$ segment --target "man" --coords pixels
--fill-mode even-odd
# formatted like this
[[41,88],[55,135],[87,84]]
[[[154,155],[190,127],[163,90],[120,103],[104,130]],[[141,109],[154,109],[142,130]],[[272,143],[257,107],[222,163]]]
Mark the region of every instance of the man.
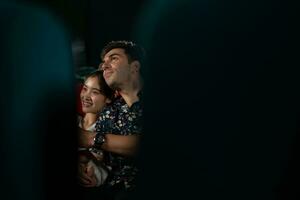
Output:
[[[142,79],[140,71],[143,60],[145,55],[143,49],[134,43],[127,41],[112,41],[106,45],[102,51],[101,56],[103,62],[100,66],[103,72],[106,83],[118,93],[119,97],[110,105],[105,107],[100,114],[96,127],[96,136],[87,133],[82,131],[81,137],[79,141],[81,146],[90,147],[93,152],[100,152],[104,149],[105,159],[105,163],[111,174],[106,182],[107,186],[118,195],[123,195],[134,188],[135,182],[135,177],[137,170],[134,164],[134,155],[136,154],[140,136],[142,129],[142,110],[141,99]],[[90,187],[87,176],[86,185]]]

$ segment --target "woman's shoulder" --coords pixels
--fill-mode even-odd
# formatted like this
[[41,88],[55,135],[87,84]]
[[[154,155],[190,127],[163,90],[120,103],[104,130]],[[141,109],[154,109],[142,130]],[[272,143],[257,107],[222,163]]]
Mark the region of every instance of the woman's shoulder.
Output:
[[77,123],[80,128],[82,128],[81,126],[82,122],[81,124],[83,117],[81,115],[77,115]]

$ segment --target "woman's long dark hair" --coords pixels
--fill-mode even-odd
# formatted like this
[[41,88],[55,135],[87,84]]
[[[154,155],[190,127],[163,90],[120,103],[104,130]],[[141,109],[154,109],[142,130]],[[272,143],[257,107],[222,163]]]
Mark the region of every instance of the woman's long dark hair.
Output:
[[102,94],[111,100],[113,100],[115,92],[114,90],[113,90],[107,85],[103,76],[103,71],[101,70],[97,70],[89,74],[85,77],[85,82],[88,78],[93,77],[97,77],[98,79],[99,86],[101,90],[101,94]]

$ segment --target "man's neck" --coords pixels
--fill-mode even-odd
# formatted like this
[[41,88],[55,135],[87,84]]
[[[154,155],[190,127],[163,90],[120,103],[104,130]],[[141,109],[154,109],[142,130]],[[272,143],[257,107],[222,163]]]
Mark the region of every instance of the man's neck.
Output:
[[125,86],[121,89],[119,91],[120,94],[125,101],[128,106],[131,107],[133,103],[139,101],[138,93],[142,88],[142,84],[141,80],[134,82]]

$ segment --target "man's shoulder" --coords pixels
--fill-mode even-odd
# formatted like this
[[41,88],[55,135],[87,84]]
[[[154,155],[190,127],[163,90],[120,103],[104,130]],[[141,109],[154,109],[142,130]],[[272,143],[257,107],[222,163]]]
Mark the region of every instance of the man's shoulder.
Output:
[[125,104],[126,104],[126,103],[122,97],[121,96],[116,98],[109,104],[107,104],[107,107],[113,109],[114,108],[118,108]]
[[138,113],[142,112],[143,108],[142,102],[139,100],[133,103],[133,104],[130,108],[127,104],[124,99],[120,96],[110,103],[105,106],[102,111],[101,114],[106,114],[104,115],[111,114],[115,114],[121,112],[121,113],[124,112],[138,112]]
[[112,102],[105,105],[100,113],[100,115],[105,115],[114,113],[121,107],[122,103],[120,98],[118,98],[112,101]]

